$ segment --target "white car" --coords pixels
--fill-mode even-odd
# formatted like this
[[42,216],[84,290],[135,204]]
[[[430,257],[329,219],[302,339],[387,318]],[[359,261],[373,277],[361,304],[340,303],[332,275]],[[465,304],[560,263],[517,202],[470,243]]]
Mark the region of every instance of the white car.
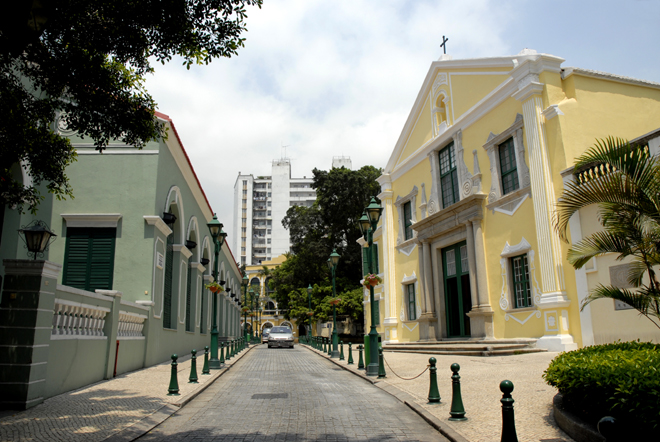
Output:
[[283,347],[294,348],[294,339],[293,334],[291,328],[282,326],[276,326],[271,329],[269,334],[267,343],[269,348],[276,347]]

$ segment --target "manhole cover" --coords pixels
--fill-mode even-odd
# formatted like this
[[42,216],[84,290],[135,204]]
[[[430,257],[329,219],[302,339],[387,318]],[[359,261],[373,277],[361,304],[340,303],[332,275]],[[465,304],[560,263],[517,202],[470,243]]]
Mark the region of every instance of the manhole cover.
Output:
[[252,399],[283,399],[288,398],[288,393],[263,393],[261,394],[253,394],[251,398]]

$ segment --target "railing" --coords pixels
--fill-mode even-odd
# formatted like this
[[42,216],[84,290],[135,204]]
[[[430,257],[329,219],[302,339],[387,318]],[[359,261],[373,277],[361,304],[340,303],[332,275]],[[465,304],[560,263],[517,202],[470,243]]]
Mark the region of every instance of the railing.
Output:
[[110,308],[107,308],[59,299],[55,299],[54,313],[52,323],[51,339],[106,339],[103,329],[106,315],[110,312]]
[[117,335],[118,339],[144,339],[143,331],[144,323],[149,316],[120,310],[119,315],[118,330]]

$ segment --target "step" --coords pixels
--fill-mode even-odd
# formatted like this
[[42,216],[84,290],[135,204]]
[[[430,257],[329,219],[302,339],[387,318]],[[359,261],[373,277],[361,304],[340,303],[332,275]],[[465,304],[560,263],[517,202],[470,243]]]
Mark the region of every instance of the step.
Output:
[[399,343],[387,344],[383,345],[383,351],[388,352],[412,353],[425,354],[448,355],[483,356],[494,356],[513,355],[543,352],[548,351],[544,349],[536,348],[536,339],[503,339],[499,340],[453,340]]

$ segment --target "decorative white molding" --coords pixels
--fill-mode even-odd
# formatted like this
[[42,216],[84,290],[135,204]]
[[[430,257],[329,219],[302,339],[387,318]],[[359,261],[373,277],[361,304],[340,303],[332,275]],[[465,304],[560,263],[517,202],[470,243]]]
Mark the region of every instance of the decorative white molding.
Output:
[[525,161],[525,148],[522,137],[524,120],[522,114],[517,114],[513,124],[502,132],[498,134],[491,133],[483,147],[487,152],[490,164],[491,178],[491,187],[488,196],[489,209],[494,210],[494,206],[490,206],[494,203],[507,196],[502,194],[501,181],[501,166],[499,160],[499,145],[510,138],[513,140],[519,187],[518,191],[529,188],[531,182],[529,169]]
[[415,322],[411,329],[411,327],[408,326],[408,324],[404,322],[403,321],[402,325],[411,332],[415,330],[419,324],[418,322]]
[[416,184],[411,191],[406,196],[397,196],[394,205],[396,207],[398,215],[399,226],[397,238],[397,246],[416,237],[417,233],[413,230],[413,238],[404,241],[405,220],[404,217],[403,205],[409,201],[411,204],[411,214],[412,218],[411,221],[413,225],[417,221],[416,210],[416,199],[418,192]]
[[506,258],[516,256],[527,252],[531,250],[531,246],[527,240],[523,237],[519,243],[515,245],[511,246],[507,241],[500,255],[502,258]]
[[122,214],[118,213],[100,213],[98,214],[86,213],[80,214],[61,214],[60,216],[66,221],[67,227],[79,227],[108,228],[116,228],[120,219],[122,218]]
[[173,233],[173,232],[169,227],[159,216],[153,215],[146,215],[142,217],[148,225],[153,225],[166,237]]
[[425,183],[421,184],[422,189],[421,202],[419,206],[419,207],[421,214],[421,219],[422,219],[426,218],[427,214],[427,200],[425,188]]
[[519,323],[519,324],[524,325],[528,320],[534,316],[538,318],[542,317],[541,316],[541,312],[538,310],[532,312],[523,320],[518,319],[517,317],[510,313],[505,313],[505,321],[509,321],[509,319],[512,319]]
[[402,280],[401,279],[401,284],[405,285],[410,284],[416,282],[418,278],[417,277],[414,270],[413,269],[413,273],[409,276],[405,276],[407,275],[404,272],[404,276]]
[[[520,207],[524,201],[528,198],[529,194],[529,188],[525,189],[522,189],[524,194],[520,198],[517,194],[516,197],[509,200],[505,201],[503,199],[497,202],[492,209],[493,213],[498,212],[511,216],[513,216]],[[487,208],[491,208],[487,206]]]
[[564,114],[561,110],[557,104],[554,104],[545,109],[542,113],[546,120],[550,120],[555,117],[559,115],[564,115]]
[[414,251],[417,246],[417,242],[414,238],[404,242],[399,245],[395,246],[398,252],[402,253],[407,256],[411,256],[409,255]]
[[174,252],[178,252],[182,254],[186,260],[192,256],[192,252],[186,247],[182,244],[176,244],[178,245],[173,245],[173,250]]

